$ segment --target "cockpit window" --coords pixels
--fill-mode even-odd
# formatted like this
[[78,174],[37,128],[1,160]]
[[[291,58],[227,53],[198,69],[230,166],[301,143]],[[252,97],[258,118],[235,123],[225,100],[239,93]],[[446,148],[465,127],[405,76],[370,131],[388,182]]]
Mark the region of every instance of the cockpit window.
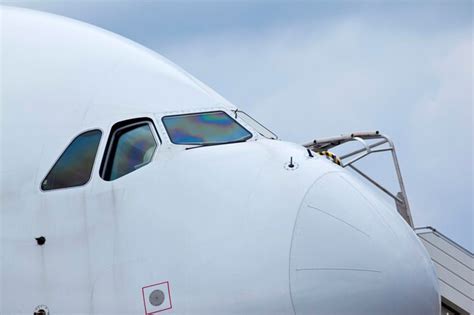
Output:
[[117,127],[113,129],[109,143],[106,158],[102,171],[102,178],[109,181],[114,180],[138,169],[150,163],[157,147],[157,143],[153,135],[150,122],[145,121]]
[[252,134],[243,127],[223,111],[216,111],[212,112],[198,113],[179,115],[167,116],[162,118],[163,123],[167,131],[171,141],[176,144],[196,145],[205,144],[211,144],[228,143],[244,141],[252,137]]
[[79,186],[86,184],[89,180],[102,133],[100,130],[92,130],[83,133],[76,137],[61,155],[41,184],[41,189],[45,191],[63,188]]

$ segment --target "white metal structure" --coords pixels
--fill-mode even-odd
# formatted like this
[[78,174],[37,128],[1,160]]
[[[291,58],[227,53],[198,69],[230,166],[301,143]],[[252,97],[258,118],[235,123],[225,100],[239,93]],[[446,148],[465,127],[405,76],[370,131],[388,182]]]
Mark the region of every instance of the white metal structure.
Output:
[[474,255],[466,249],[457,244],[435,229],[431,227],[415,228],[415,230],[430,254],[435,265],[440,285],[440,293],[442,297],[443,310],[442,315],[465,315],[474,314]]
[[[1,271],[0,314],[7,314],[162,314],[394,314],[439,314],[440,308],[437,279],[429,256],[414,232],[397,212],[350,172],[319,156],[312,157],[302,145],[266,138],[234,112],[237,108],[203,84],[157,54],[124,38],[86,24],[61,17],[27,10],[2,7],[1,70]],[[224,112],[252,136],[244,141],[201,147],[174,143],[163,121],[180,113]],[[93,132],[99,140],[89,180],[75,187],[52,189],[49,176],[69,148],[87,132]],[[153,149],[144,153],[143,163],[127,174],[114,174],[114,164],[107,166],[119,153],[118,139],[137,123],[148,129]]]
[[[413,227],[413,222],[407,196],[402,177],[394,144],[389,138],[378,131],[372,132],[357,132],[352,134],[314,140],[304,145],[307,148],[315,151],[322,155],[327,154],[334,159],[337,164],[343,167],[349,167],[393,199],[399,212],[408,224]],[[358,161],[372,154],[390,152],[391,154],[400,190],[396,195],[358,168],[354,164]],[[358,142],[362,147],[346,153],[338,157],[326,150],[328,150],[343,145],[350,142]]]

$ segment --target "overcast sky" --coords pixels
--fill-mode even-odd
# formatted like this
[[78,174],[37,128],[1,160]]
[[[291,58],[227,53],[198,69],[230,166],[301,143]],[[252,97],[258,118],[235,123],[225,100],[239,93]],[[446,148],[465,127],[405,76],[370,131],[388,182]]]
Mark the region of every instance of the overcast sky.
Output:
[[[391,136],[397,146],[399,157],[416,226],[431,225],[471,251],[474,247],[473,223],[473,63],[473,1],[366,1],[362,2],[278,1],[43,1],[0,1],[1,3],[27,7],[72,17],[118,33],[157,51],[207,84],[239,107],[250,113],[276,132],[282,139],[303,143],[312,139],[360,130],[379,130]],[[390,181],[393,173],[387,160],[382,163],[375,161],[362,165],[379,179]],[[386,185],[394,188],[393,180]]]

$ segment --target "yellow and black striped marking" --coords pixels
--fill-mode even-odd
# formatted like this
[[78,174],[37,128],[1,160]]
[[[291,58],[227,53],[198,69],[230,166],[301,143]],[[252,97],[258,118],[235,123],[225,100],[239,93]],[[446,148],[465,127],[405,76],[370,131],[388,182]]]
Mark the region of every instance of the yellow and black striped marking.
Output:
[[342,166],[342,162],[336,155],[329,151],[319,151],[321,152],[316,152],[320,155],[325,156],[329,159],[333,161],[335,163],[340,166]]

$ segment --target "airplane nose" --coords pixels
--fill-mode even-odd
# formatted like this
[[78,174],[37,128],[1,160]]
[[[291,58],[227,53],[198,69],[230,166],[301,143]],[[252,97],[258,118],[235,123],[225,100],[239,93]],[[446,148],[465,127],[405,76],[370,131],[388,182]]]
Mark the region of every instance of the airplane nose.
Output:
[[349,175],[342,173],[328,173],[319,178],[308,191],[300,207],[294,229],[290,260],[290,283],[293,306],[297,315],[308,314],[360,314],[427,315],[440,314],[440,301],[437,280],[431,261],[425,249],[414,233],[397,212],[378,196]]

